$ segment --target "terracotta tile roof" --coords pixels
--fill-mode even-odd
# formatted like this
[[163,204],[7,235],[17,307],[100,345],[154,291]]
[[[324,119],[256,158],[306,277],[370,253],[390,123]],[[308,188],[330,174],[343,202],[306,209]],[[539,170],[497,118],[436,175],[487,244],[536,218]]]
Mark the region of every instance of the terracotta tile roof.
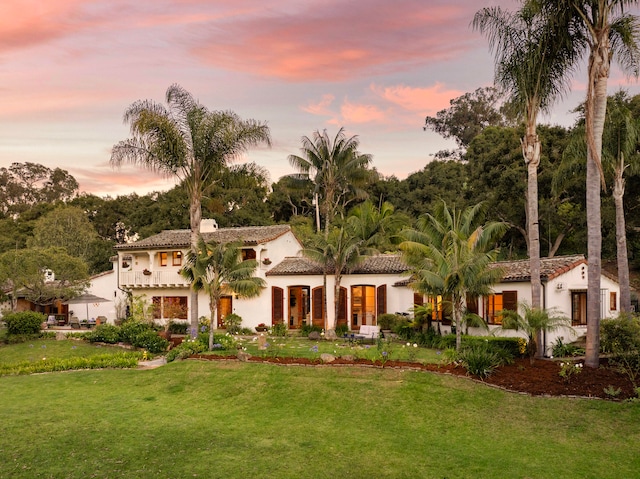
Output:
[[[409,270],[400,255],[388,254],[376,255],[365,258],[363,262],[350,272],[350,274],[399,274]],[[315,275],[322,274],[322,267],[317,263],[305,257],[287,257],[281,262],[266,273],[267,276],[296,275]]]
[[[237,227],[231,228],[220,228],[215,231],[202,233],[203,238],[207,241],[216,241],[221,243],[225,243],[233,241],[243,241],[246,246],[255,245],[271,241],[292,230],[289,225],[273,225],[271,226]],[[167,248],[188,248],[190,244],[190,230],[185,229],[183,230],[165,230],[157,234],[133,243],[116,245],[115,249],[124,251],[133,250]]]
[[[551,258],[541,258],[541,265],[540,272],[542,281],[548,281],[568,271],[581,264],[588,264],[584,255],[571,255],[567,256],[559,256]],[[493,263],[492,267],[498,267],[503,268],[504,274],[502,282],[530,281],[530,266],[529,259],[513,261],[502,261]]]

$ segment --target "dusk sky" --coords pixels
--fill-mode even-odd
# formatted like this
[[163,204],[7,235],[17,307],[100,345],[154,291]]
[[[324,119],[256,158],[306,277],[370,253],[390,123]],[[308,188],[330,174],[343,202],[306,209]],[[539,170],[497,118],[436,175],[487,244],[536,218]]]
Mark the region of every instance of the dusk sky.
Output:
[[[0,5],[0,166],[8,167],[12,162],[30,162],[66,169],[80,182],[80,190],[102,196],[165,190],[176,184],[132,165],[115,170],[109,164],[111,146],[129,136],[128,126],[122,123],[123,112],[134,100],[149,99],[163,103],[167,87],[177,82],[211,110],[233,110],[242,117],[267,122],[272,132],[273,147],[250,150],[246,158],[269,170],[272,182],[293,171],[286,157],[300,153],[301,137],[325,128],[332,137],[342,125],[349,136],[358,134],[361,152],[373,154],[373,166],[383,174],[402,178],[423,168],[435,152],[455,145],[430,131],[423,131],[424,117],[447,107],[450,99],[493,83],[493,60],[484,37],[469,27],[475,12],[483,6],[500,5],[512,10],[520,4],[510,0],[159,0],[4,0]],[[541,122],[570,126],[576,118],[568,113],[585,95],[584,73],[575,76],[570,94]],[[625,86],[632,94],[640,93],[640,85],[614,69],[609,80],[609,93]]]

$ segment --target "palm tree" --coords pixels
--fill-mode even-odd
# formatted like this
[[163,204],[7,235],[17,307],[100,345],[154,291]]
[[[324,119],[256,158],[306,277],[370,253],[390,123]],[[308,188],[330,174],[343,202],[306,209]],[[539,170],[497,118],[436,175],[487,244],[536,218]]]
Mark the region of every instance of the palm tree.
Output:
[[267,283],[261,278],[254,276],[258,264],[256,260],[250,260],[242,261],[241,252],[242,242],[234,242],[223,244],[212,242],[207,243],[200,237],[198,243],[198,253],[191,251],[187,254],[185,264],[179,273],[190,283],[192,288],[196,293],[202,290],[208,294],[210,311],[209,350],[213,350],[214,328],[217,306],[223,295],[236,294],[240,297],[249,298],[258,296]]
[[489,264],[496,260],[499,251],[494,246],[507,229],[505,223],[497,222],[481,223],[484,205],[479,203],[462,211],[450,210],[443,201],[437,205],[434,215],[427,214],[420,216],[415,229],[405,230],[403,234],[405,240],[400,246],[412,274],[411,287],[422,294],[439,295],[451,301],[453,317],[456,328],[456,348],[460,349],[464,305],[467,295],[488,295],[491,291],[491,287],[501,279],[503,272],[498,268],[491,268]]
[[526,123],[526,134],[521,140],[523,157],[527,168],[527,234],[531,276],[531,304],[534,309],[541,309],[540,248],[538,208],[538,180],[537,173],[540,160],[541,143],[536,131],[537,119],[540,112],[548,112],[555,101],[568,87],[568,72],[575,64],[576,50],[568,36],[557,38],[543,18],[534,15],[531,9],[524,8],[514,13],[495,7],[486,7],[477,12],[473,21],[473,26],[488,37],[490,49],[495,51],[495,82],[508,94],[511,104],[522,112]]
[[[629,107],[629,100],[623,90],[608,99],[607,115],[603,132],[602,155],[602,165],[606,180],[612,184],[611,194],[614,200],[616,221],[616,240],[618,279],[620,286],[620,310],[624,312],[631,312],[629,268],[624,207],[625,179],[624,175],[625,171],[637,173],[640,168],[640,157],[636,151],[640,140],[640,119],[635,119]],[[572,140],[564,151],[563,160],[554,177],[554,190],[563,189],[563,183],[573,176],[579,170],[584,174],[584,165],[581,160],[586,156],[585,128],[583,123],[574,129]]]
[[575,53],[570,42],[563,42],[551,36],[550,30],[540,18],[533,15],[531,10],[524,8],[514,13],[509,12],[498,7],[488,7],[477,12],[472,25],[488,36],[490,48],[496,52],[496,62],[495,81],[509,96],[510,103],[521,110],[526,122],[526,134],[521,140],[524,160],[528,170],[527,207],[527,234],[532,276],[532,306],[540,308],[540,257],[538,215],[537,173],[540,160],[540,141],[536,131],[538,113],[549,111],[555,101],[567,88],[567,70],[573,66]]
[[366,198],[366,192],[361,188],[369,177],[370,173],[368,167],[372,159],[371,155],[358,152],[359,141],[356,135],[348,138],[341,127],[334,139],[330,138],[326,130],[322,133],[315,131],[311,139],[305,135],[302,139],[302,150],[303,156],[289,155],[289,163],[300,173],[314,182],[314,198],[316,210],[316,229],[320,232],[320,211],[324,216],[324,222],[325,240],[328,236],[335,216],[344,209],[353,198]]
[[588,260],[587,315],[587,329],[585,366],[599,367],[600,296],[602,234],[601,227],[601,206],[600,189],[605,187],[602,163],[602,142],[607,102],[607,87],[611,60],[613,56],[625,71],[638,75],[640,54],[639,46],[640,30],[637,17],[626,12],[627,7],[638,4],[638,0],[527,0],[527,5],[535,9],[554,26],[554,32],[559,39],[569,35],[578,48],[588,51],[587,90],[585,105],[585,127],[587,148],[586,177],[587,250]]
[[[196,253],[200,230],[202,197],[232,160],[237,158],[251,147],[264,143],[270,145],[270,135],[268,126],[253,120],[243,120],[232,111],[210,111],[179,85],[175,84],[168,88],[166,95],[167,106],[150,100],[136,101],[126,109],[123,120],[130,125],[131,138],[120,142],[112,148],[111,163],[115,167],[127,163],[135,164],[169,177],[175,177],[184,184],[190,199],[190,231],[191,252]],[[197,335],[198,319],[198,302],[196,292],[191,293],[191,336]]]
[[397,245],[400,238],[399,233],[401,229],[409,223],[409,219],[404,214],[396,213],[392,204],[388,202],[384,202],[377,208],[369,199],[353,208],[349,213],[347,220],[351,234],[364,241],[367,247],[374,249],[378,252],[383,253],[389,251],[397,251]]
[[503,311],[501,329],[506,330],[523,331],[527,337],[527,348],[532,365],[534,357],[538,351],[537,340],[544,332],[552,332],[564,327],[570,327],[571,319],[561,314],[556,308],[539,309],[531,307],[528,303],[523,301],[518,304],[519,310],[523,313],[521,314],[517,311],[507,310]]

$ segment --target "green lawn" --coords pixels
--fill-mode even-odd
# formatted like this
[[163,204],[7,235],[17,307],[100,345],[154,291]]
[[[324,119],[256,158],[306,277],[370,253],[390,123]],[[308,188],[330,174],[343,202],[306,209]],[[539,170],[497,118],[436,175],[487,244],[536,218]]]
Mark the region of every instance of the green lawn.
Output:
[[[618,403],[592,400],[533,398],[498,390],[461,378],[422,372],[364,368],[284,366],[252,363],[189,360],[171,363],[154,370],[92,370],[22,376],[0,376],[0,458],[0,478],[116,478],[336,478],[608,478],[637,478],[640,467],[640,403]],[[10,347],[0,347],[0,355],[5,355]]]

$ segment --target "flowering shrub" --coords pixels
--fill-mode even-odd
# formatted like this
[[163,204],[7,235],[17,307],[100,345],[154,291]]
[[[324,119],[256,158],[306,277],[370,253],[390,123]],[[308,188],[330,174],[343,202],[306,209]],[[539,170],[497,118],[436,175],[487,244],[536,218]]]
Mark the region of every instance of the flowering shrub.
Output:
[[172,349],[167,353],[166,358],[167,362],[171,362],[177,359],[185,359],[189,357],[194,354],[201,353],[207,349],[206,345],[196,338],[197,339],[186,339],[180,344]]
[[282,323],[280,323],[272,326],[271,331],[271,335],[276,336],[285,337],[287,334],[287,328],[286,324]]
[[578,374],[582,372],[583,364],[578,362],[579,363],[567,362],[560,362],[560,368],[559,375],[563,378],[566,383],[569,383],[572,377],[573,376]]

